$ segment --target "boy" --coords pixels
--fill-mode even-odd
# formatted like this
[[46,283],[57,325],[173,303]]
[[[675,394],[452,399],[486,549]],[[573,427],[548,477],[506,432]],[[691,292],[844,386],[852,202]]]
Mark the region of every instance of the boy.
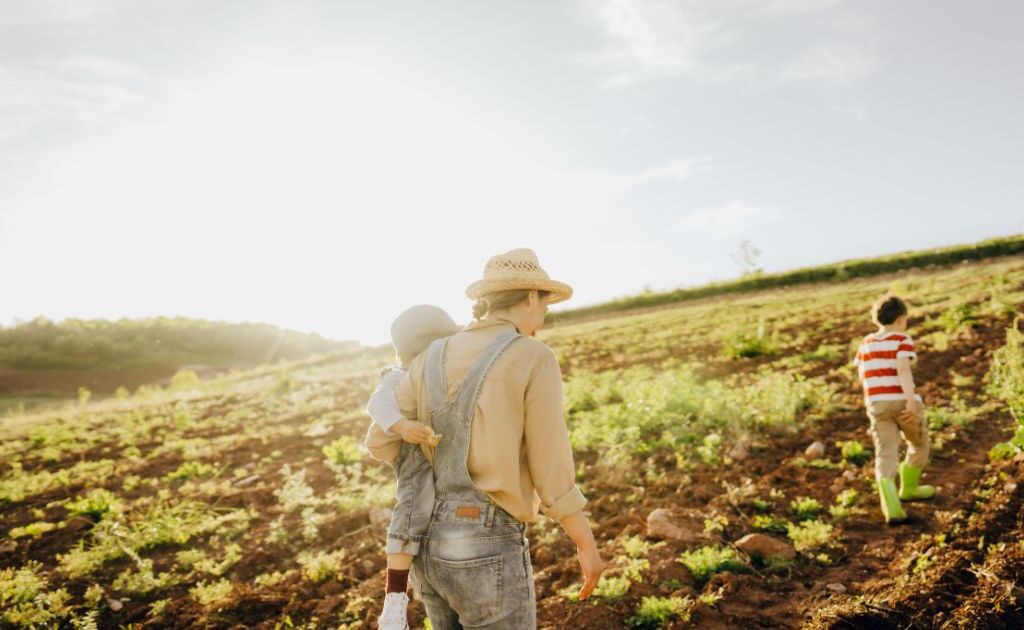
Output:
[[[919,485],[922,469],[927,462],[929,451],[928,429],[920,396],[916,394],[911,365],[917,357],[913,341],[906,332],[908,313],[906,305],[898,296],[885,295],[873,305],[871,314],[878,331],[865,337],[860,344],[855,361],[864,388],[865,402],[875,449],[875,471],[883,516],[888,523],[901,521],[907,518],[900,501],[931,499],[935,493],[933,486]],[[905,462],[898,464],[900,434],[908,444]],[[898,469],[901,487],[897,493],[894,481]]]
[[408,630],[406,611],[409,599],[406,593],[409,573],[413,558],[419,551],[419,544],[429,522],[435,499],[433,471],[419,445],[436,446],[441,438],[429,426],[403,418],[395,397],[395,391],[411,362],[435,340],[456,333],[459,329],[447,313],[438,307],[422,305],[405,310],[392,324],[391,333],[399,364],[385,369],[366,408],[374,423],[388,435],[399,435],[403,441],[397,458],[391,463],[397,474],[396,504],[388,530],[387,543],[387,572],[384,607],[377,625],[383,630]]

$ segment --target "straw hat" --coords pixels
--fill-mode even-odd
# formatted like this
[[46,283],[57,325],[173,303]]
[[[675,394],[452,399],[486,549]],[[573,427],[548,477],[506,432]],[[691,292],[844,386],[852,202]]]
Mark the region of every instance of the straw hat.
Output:
[[410,308],[401,313],[394,321],[391,327],[391,334],[393,346],[398,354],[414,356],[419,354],[428,347],[430,343],[437,339],[458,333],[460,329],[446,312],[441,308],[430,305],[418,305]]
[[546,302],[551,304],[568,300],[572,295],[573,289],[565,283],[552,280],[539,264],[536,254],[530,249],[520,248],[490,258],[484,268],[483,278],[469,285],[466,290],[467,297],[475,300],[488,293],[511,290],[532,289],[542,290],[551,292]]

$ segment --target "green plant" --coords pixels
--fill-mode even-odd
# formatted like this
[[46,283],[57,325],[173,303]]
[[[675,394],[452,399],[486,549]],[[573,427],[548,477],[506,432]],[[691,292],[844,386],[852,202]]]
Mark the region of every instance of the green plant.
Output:
[[790,524],[788,528],[788,536],[798,551],[808,551],[822,547],[827,546],[830,542],[833,531],[833,526],[818,520],[811,521],[805,521],[799,524]]
[[180,369],[171,377],[170,388],[173,390],[185,390],[195,388],[201,386],[201,380],[195,371],[188,369]]
[[685,566],[699,583],[703,583],[716,573],[725,571],[734,572],[744,572],[748,568],[738,557],[734,549],[730,547],[714,547],[706,546],[693,551],[684,552],[679,556],[678,561]]
[[840,441],[835,444],[841,451],[842,459],[856,466],[861,466],[870,459],[871,453],[866,450],[862,443],[856,440]]
[[213,607],[226,601],[230,595],[233,589],[232,583],[225,579],[222,579],[208,583],[201,582],[191,588],[189,592],[198,603],[206,607]]
[[91,518],[98,521],[107,518],[118,516],[122,510],[122,504],[114,494],[104,489],[94,489],[84,496],[70,502],[66,505],[68,512],[73,516],[82,516]]
[[63,588],[51,592],[47,590],[49,582],[39,574],[43,566],[35,561],[29,561],[21,567],[0,569],[0,621],[16,626],[29,627],[47,627],[56,626],[58,621],[70,614],[69,601],[71,595]]
[[761,319],[758,323],[756,329],[751,330],[749,324],[735,330],[725,338],[722,348],[722,353],[725,357],[734,359],[745,358],[751,358],[761,356],[771,356],[777,354],[779,347],[778,334],[769,335],[766,331],[765,320]]
[[755,515],[752,520],[752,526],[757,529],[764,531],[783,534],[788,532],[789,521],[768,515]]
[[1024,451],[1024,334],[1020,330],[1022,318],[1018,316],[1006,330],[1006,343],[993,354],[991,365],[986,377],[986,389],[989,394],[998,398],[1004,402],[1017,424],[1015,434],[1010,440],[998,444],[989,451],[990,459],[1008,459],[1019,453]]
[[363,454],[358,442],[354,439],[348,436],[342,436],[322,448],[322,452],[326,457],[329,463],[339,466],[345,466],[360,462],[363,458]]
[[790,509],[800,521],[816,519],[823,509],[821,503],[815,499],[807,497],[799,497],[790,502]]
[[197,477],[209,477],[213,476],[217,473],[217,469],[212,465],[195,461],[185,461],[177,469],[169,473],[164,477],[168,480],[182,480]]
[[314,582],[320,582],[336,574],[339,568],[341,557],[343,552],[301,552],[298,558],[299,563],[302,568],[302,574],[305,579]]
[[9,533],[10,538],[15,539],[25,537],[39,538],[44,534],[54,530],[61,526],[57,524],[44,521],[40,521],[31,523],[25,526],[12,528]]
[[948,334],[954,334],[963,327],[975,325],[979,320],[976,306],[968,302],[962,302],[951,307],[940,314],[932,324],[935,327],[940,328]]
[[645,596],[642,600],[634,615],[626,620],[626,626],[640,630],[652,630],[664,627],[673,621],[679,620],[685,623],[689,621],[693,602],[689,597],[669,597]]

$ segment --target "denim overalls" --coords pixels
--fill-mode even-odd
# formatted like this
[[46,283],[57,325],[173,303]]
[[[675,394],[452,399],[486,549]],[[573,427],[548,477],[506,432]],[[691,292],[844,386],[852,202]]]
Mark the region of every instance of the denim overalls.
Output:
[[[536,602],[525,524],[516,520],[474,487],[467,468],[471,424],[482,385],[487,372],[505,349],[519,338],[519,333],[510,331],[502,334],[487,347],[459,385],[455,398],[449,400],[446,379],[445,351],[447,339],[437,340],[429,348],[423,381],[428,393],[432,428],[443,437],[435,451],[434,472],[436,498],[432,517],[419,554],[414,558],[412,573],[434,630],[453,630],[465,627],[496,629],[532,630],[536,628]],[[519,448],[520,444],[510,444],[509,448]]]

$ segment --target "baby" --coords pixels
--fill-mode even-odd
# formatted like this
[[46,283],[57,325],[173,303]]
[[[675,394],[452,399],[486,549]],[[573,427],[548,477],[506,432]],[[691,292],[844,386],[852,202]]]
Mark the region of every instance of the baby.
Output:
[[405,419],[398,407],[394,391],[413,360],[434,341],[458,332],[459,328],[445,311],[435,306],[421,305],[409,308],[396,318],[391,328],[392,341],[399,364],[385,369],[365,409],[375,425],[386,434],[400,436],[403,441],[397,458],[391,463],[397,474],[396,503],[387,533],[387,573],[384,606],[377,626],[383,630],[407,630],[407,590],[409,571],[429,522],[435,499],[433,470],[419,445],[426,444],[436,446],[442,437],[425,424]]

